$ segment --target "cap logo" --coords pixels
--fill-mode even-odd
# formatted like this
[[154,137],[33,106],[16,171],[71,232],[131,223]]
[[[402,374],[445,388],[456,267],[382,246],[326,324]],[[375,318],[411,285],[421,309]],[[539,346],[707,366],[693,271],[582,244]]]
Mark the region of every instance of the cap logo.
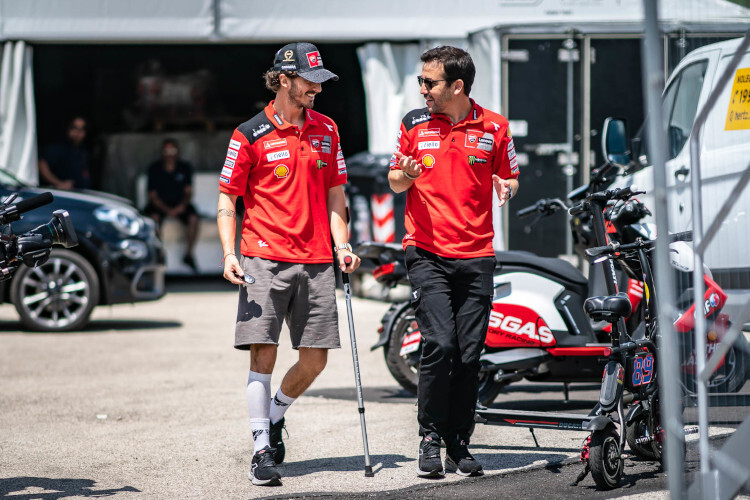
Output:
[[284,52],[284,58],[282,62],[294,62],[294,51],[292,50],[288,50]]
[[309,63],[310,68],[318,67],[322,65],[322,62],[318,51],[314,51],[312,52],[306,53],[307,58]]

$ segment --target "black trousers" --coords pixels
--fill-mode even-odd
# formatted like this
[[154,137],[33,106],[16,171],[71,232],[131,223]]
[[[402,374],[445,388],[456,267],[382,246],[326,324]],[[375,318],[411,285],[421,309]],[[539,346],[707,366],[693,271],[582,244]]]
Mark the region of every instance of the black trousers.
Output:
[[493,288],[492,277],[496,262],[494,257],[463,259],[444,258],[422,249],[410,245],[406,250],[406,264],[412,288],[412,302],[422,337],[422,348],[418,386],[418,418],[420,436],[435,432],[448,443],[455,439],[465,439],[467,444],[473,422],[478,390],[479,357],[484,345],[488,326]]

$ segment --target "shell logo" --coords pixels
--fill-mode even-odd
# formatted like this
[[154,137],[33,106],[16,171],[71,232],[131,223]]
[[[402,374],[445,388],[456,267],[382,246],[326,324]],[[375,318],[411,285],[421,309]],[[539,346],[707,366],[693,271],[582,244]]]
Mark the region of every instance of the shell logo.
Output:
[[277,166],[274,170],[274,175],[279,179],[287,177],[289,173],[289,168],[285,165],[282,164]]
[[426,154],[422,159],[422,164],[427,168],[431,168],[434,166],[435,162],[435,157],[430,154]]

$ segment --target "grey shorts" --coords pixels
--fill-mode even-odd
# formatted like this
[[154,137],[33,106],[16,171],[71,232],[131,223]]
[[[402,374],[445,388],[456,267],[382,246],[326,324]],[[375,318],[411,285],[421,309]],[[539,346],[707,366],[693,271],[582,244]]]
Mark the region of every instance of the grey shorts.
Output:
[[284,318],[290,331],[292,347],[333,348],[340,348],[335,287],[335,277],[333,264],[304,264],[269,260],[258,257],[242,256],[240,261],[244,272],[254,277],[255,283],[248,285],[240,285],[239,303],[235,333],[235,348],[248,351],[252,344],[278,344]]

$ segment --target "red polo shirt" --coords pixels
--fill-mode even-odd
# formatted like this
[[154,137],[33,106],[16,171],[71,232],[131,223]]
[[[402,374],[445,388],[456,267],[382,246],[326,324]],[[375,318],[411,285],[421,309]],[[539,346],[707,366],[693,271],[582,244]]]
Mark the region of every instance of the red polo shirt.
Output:
[[242,226],[241,254],[248,256],[256,256],[272,260],[305,263],[332,263],[332,249],[327,201],[330,188],[347,182],[346,166],[340,146],[337,126],[331,119],[312,110],[306,110],[306,119],[302,130],[284,120],[275,112],[272,101],[264,110],[250,120],[240,125],[233,133],[219,180],[219,190],[225,193],[243,196],[245,211]]
[[[402,154],[413,157],[422,164],[423,172],[408,190],[405,217],[406,234],[403,240],[404,248],[414,245],[441,256],[451,258],[466,258],[493,256],[492,194],[493,190],[492,173],[506,179],[518,178],[518,164],[507,118],[478,106],[472,99],[473,108],[467,117],[455,125],[443,114],[431,115],[426,108],[412,111],[404,117],[399,132],[398,149]],[[391,169],[400,169],[394,154],[391,160]]]

